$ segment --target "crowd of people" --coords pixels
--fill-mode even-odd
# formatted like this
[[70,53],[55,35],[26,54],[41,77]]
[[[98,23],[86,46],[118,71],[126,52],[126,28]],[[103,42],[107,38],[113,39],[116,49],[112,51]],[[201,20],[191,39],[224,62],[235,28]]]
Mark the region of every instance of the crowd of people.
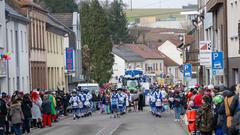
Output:
[[67,115],[67,109],[69,105],[69,101],[70,95],[64,93],[63,91],[59,90],[57,92],[53,91],[46,91],[42,92],[35,90],[30,93],[24,94],[23,92],[17,91],[11,96],[8,95],[4,92],[0,94],[0,135],[9,134],[22,135],[20,134],[30,133],[31,128],[44,128],[47,126],[51,127],[53,122],[58,122],[60,115]]
[[211,85],[207,86],[196,84],[194,88],[187,90],[177,85],[175,87],[169,88],[165,86],[160,86],[155,83],[151,89],[150,98],[150,105],[152,113],[156,116],[160,116],[161,112],[165,111],[168,109],[174,109],[175,121],[183,120],[187,126],[190,134],[195,135],[240,135],[240,123],[240,85],[235,85],[230,88],[228,88],[221,86],[215,86]]

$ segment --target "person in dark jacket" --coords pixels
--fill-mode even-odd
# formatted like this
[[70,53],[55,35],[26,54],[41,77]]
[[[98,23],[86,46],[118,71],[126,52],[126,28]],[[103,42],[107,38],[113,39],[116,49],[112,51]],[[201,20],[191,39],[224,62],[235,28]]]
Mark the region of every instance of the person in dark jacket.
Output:
[[144,97],[144,93],[140,90],[138,104],[138,109],[139,111],[143,111],[144,103],[145,105],[144,101],[145,101]]
[[25,94],[23,97],[23,100],[21,106],[23,113],[24,117],[23,126],[23,133],[28,132],[26,133],[30,133],[30,124],[32,116],[31,110],[32,106],[32,103],[30,99],[30,95],[29,94]]
[[4,135],[5,122],[7,113],[7,110],[6,103],[3,99],[3,94],[1,94],[0,97],[0,135]]
[[46,125],[50,127],[52,126],[51,118],[52,110],[51,105],[51,101],[49,99],[48,95],[44,95],[43,100],[42,106],[41,109],[42,107],[43,119],[43,127],[46,127]]

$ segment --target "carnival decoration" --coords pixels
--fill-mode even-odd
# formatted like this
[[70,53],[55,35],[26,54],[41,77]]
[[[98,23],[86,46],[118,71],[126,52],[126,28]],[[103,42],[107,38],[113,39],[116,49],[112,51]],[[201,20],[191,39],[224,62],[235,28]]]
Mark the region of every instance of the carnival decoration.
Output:
[[9,52],[4,52],[6,53],[0,52],[0,60],[11,60],[11,54],[13,53]]

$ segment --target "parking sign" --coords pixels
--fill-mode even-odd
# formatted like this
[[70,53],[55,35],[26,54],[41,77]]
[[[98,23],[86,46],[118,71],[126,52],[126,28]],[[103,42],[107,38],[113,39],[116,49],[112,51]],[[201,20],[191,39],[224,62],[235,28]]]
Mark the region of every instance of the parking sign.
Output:
[[212,52],[212,71],[213,75],[223,75],[224,64],[223,59],[223,52]]
[[184,77],[187,78],[191,78],[192,76],[192,65],[190,64],[185,64],[184,67]]

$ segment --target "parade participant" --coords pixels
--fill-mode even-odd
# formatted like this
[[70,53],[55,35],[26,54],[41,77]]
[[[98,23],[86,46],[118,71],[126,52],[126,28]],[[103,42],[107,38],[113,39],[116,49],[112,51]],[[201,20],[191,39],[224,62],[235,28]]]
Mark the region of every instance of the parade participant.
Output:
[[106,98],[105,109],[105,113],[110,114],[111,112],[110,107],[111,101],[110,97],[111,99],[110,94],[110,92],[106,91],[105,100]]
[[124,110],[125,98],[125,94],[123,94],[123,90],[124,89],[120,88],[118,90],[118,98],[119,102],[118,100],[118,106],[120,115],[123,115],[124,114]]
[[155,92],[156,92],[154,88],[151,92],[149,102],[150,100],[150,105],[152,114],[155,115],[156,109],[156,103]]
[[80,106],[79,104],[80,108],[80,116],[83,117],[85,116],[87,109],[86,103],[85,103],[87,100],[87,96],[84,92],[84,90],[81,90],[78,96],[80,100]]
[[112,91],[111,100],[111,110],[113,114],[114,119],[115,118],[119,117],[118,110],[118,103],[119,99],[118,98],[118,94],[116,90],[114,90]]
[[72,95],[69,101],[69,103],[70,103],[72,108],[72,112],[74,116],[73,120],[74,118],[74,121],[77,117],[79,120],[79,112],[80,102],[81,102],[78,96],[77,97],[77,93],[76,90],[73,90]]
[[156,104],[156,115],[155,113],[156,117],[161,117],[162,107],[162,103],[163,99],[161,91],[158,89],[160,88],[156,89],[156,91],[154,96],[156,100],[155,106]]
[[105,91],[102,95],[101,93],[101,113],[104,113],[105,111],[106,97]]
[[31,111],[32,113],[33,126],[36,127],[37,127],[41,128],[42,126],[42,116],[41,111],[42,99],[40,97],[39,92],[35,91],[34,90],[31,94],[31,99],[33,104],[32,105]]
[[139,90],[139,96],[138,105],[138,109],[139,111],[143,111],[144,101],[145,101],[144,98],[144,94],[142,90]]

